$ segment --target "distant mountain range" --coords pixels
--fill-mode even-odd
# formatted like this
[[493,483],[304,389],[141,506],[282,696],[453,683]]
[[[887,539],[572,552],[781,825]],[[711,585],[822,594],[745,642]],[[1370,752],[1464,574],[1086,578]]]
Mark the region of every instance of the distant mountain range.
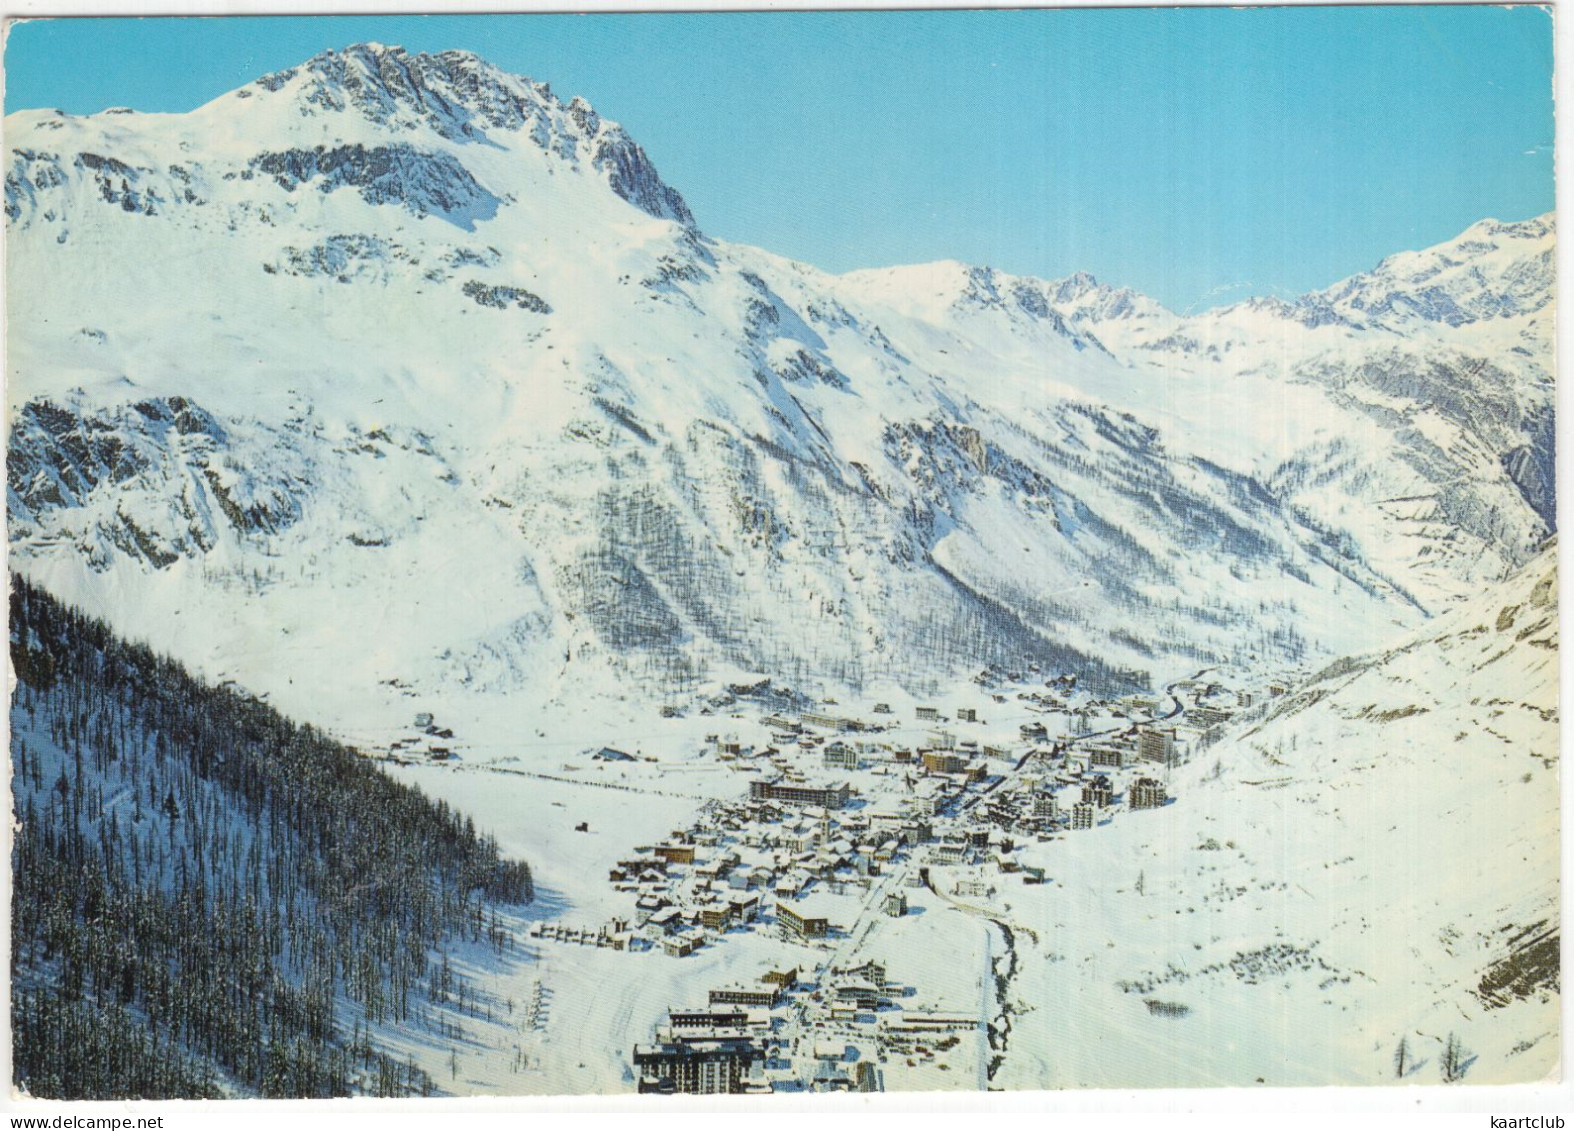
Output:
[[1521,567],[1554,529],[1553,218],[1478,223],[1444,245],[1390,256],[1370,272],[1290,302],[1262,298],[1186,317],[1084,274],[1050,282],[952,262],[836,275],[712,237],[635,141],[590,107],[459,51],[424,56],[370,43],[320,55],[182,114],[18,112],[6,118],[10,320],[8,505],[13,568],[214,677],[232,677],[313,718],[373,718],[397,689],[472,695],[669,697],[746,674],[806,687],[941,686],[987,667],[1066,669],[1113,688],[1217,662],[1309,663],[1373,646]]

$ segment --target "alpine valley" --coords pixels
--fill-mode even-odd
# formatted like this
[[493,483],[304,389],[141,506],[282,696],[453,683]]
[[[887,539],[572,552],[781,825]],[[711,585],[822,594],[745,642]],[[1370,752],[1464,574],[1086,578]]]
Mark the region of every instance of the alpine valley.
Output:
[[[1328,290],[1183,314],[1084,274],[1049,281],[953,262],[835,274],[711,236],[636,141],[590,106],[461,51],[428,55],[363,43],[266,76],[186,114],[17,112],[6,117],[8,521],[11,572],[27,580],[12,725],[18,808],[99,837],[120,792],[147,793],[125,759],[81,761],[83,746],[163,748],[138,691],[65,697],[39,667],[52,649],[108,680],[42,601],[63,601],[202,687],[315,729],[442,804],[410,827],[471,819],[459,862],[420,858],[435,891],[479,867],[474,906],[423,935],[434,969],[463,971],[425,1010],[370,1009],[366,984],[281,958],[277,984],[317,994],[345,1063],[292,1077],[169,1031],[166,1055],[198,1066],[137,1094],[378,1091],[537,1093],[688,1089],[680,1009],[743,1002],[748,1019],[708,1019],[704,1039],[742,1049],[737,1089],[1535,1082],[1559,1063],[1554,218],[1478,222],[1443,245],[1399,253]],[[198,810],[244,851],[275,842],[199,752],[185,770],[159,769],[147,820]],[[770,813],[760,782],[824,777],[833,766],[856,800]],[[800,979],[768,1004],[713,993],[788,968]],[[123,1025],[163,1034],[153,1008],[116,976]],[[40,951],[15,984],[53,985],[59,960]],[[824,937],[777,911],[826,906]],[[760,897],[719,925],[716,891]],[[498,854],[530,861],[533,903],[522,888]],[[304,832],[293,853],[343,851]],[[297,910],[327,917],[322,891]]]

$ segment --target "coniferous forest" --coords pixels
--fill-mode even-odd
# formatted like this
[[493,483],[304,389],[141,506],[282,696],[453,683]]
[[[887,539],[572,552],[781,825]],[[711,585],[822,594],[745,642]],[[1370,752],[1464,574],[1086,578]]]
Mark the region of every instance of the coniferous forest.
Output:
[[501,859],[496,843],[458,813],[391,779],[358,754],[237,691],[204,685],[172,661],[125,640],[21,579],[12,580],[11,652],[17,683],[11,709],[14,808],[12,947],[13,1081],[33,1096],[75,1099],[261,1096],[424,1095],[437,1090],[424,1070],[379,1048],[379,1029],[427,1024],[429,1007],[454,1000],[454,979],[445,948],[481,944],[501,953],[513,945],[498,921],[498,907],[534,898],[529,865]]

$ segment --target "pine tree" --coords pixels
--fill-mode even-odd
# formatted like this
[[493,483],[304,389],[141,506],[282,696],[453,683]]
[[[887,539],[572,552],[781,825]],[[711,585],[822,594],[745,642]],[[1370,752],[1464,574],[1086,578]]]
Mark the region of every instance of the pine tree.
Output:
[[1445,1047],[1440,1060],[1440,1071],[1444,1083],[1453,1083],[1462,1079],[1468,1068],[1469,1054],[1464,1048],[1457,1034],[1450,1032],[1446,1040]]

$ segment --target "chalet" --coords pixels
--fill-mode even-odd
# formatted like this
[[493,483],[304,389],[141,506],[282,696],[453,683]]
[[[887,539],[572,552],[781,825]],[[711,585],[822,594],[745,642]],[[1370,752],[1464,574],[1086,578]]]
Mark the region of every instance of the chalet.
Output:
[[[731,851],[722,851],[711,860],[695,869],[696,875],[718,881],[727,877],[737,865],[740,859],[736,853]],[[696,841],[703,844],[709,841],[713,843],[718,839],[714,834],[701,833],[696,835]]]
[[679,844],[663,844],[655,846],[652,850],[654,854],[670,864],[693,864],[695,857],[695,846]]
[[935,862],[943,865],[958,864],[964,862],[968,855],[968,847],[965,843],[953,842],[947,842],[936,846],[932,855]]
[[867,833],[872,827],[872,822],[868,817],[860,813],[853,813],[839,818],[836,825],[848,836],[861,836]]
[[707,929],[718,931],[725,931],[733,924],[734,914],[731,904],[714,903],[700,907],[699,914],[700,924]]
[[679,934],[670,936],[662,940],[662,946],[664,953],[670,957],[682,958],[690,955],[699,947],[699,941],[689,934]]
[[883,702],[879,702],[873,705],[873,713],[877,714],[888,715],[892,714],[892,709],[889,703]]
[[675,934],[683,928],[685,924],[682,912],[679,908],[672,906],[667,906],[647,917],[644,925],[652,927],[669,936]]
[[795,897],[801,893],[808,885],[813,877],[797,868],[778,878],[772,890],[778,901]]
[[1047,741],[1048,735],[1047,728],[1043,722],[1023,723],[1019,728],[1019,732],[1023,739],[1029,741]]
[[592,756],[596,760],[612,762],[613,761],[631,762],[636,759],[626,752],[610,747],[603,747]]
[[751,802],[749,811],[755,821],[762,823],[773,823],[783,818],[786,811],[783,806],[767,800]]
[[614,882],[620,882],[624,880],[635,880],[648,873],[653,873],[663,877],[667,869],[667,861],[658,857],[642,855],[618,861],[615,866],[609,873],[609,878]]

